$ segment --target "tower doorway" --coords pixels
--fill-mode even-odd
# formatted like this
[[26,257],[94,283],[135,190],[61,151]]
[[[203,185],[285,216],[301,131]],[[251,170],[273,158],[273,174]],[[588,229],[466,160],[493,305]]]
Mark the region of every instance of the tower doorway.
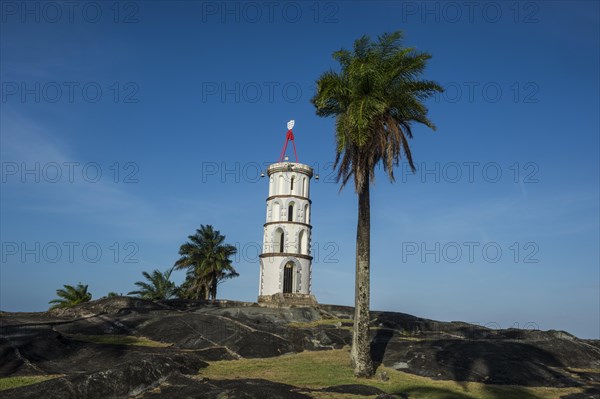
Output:
[[294,266],[293,262],[289,262],[285,265],[284,269],[283,284],[283,293],[292,293],[293,279],[293,274]]

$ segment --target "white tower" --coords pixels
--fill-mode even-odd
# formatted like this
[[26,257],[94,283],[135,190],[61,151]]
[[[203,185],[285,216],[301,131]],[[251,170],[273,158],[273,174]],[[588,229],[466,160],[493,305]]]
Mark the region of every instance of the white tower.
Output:
[[279,162],[270,165],[267,170],[269,181],[269,195],[266,202],[267,206],[266,221],[264,225],[263,250],[260,256],[260,281],[258,302],[279,305],[293,304],[306,305],[316,305],[316,300],[311,294],[311,270],[312,256],[310,256],[311,230],[311,219],[310,180],[313,175],[313,169],[307,165],[296,162],[288,162],[284,157],[288,142],[292,141],[295,150],[294,137],[292,131],[293,121],[289,121],[285,145]]

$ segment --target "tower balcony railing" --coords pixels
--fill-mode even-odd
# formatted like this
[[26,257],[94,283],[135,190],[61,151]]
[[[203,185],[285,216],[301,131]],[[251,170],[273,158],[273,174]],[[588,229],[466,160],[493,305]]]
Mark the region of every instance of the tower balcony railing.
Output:
[[302,173],[312,178],[313,172],[313,168],[307,165],[299,163],[291,162],[280,162],[269,165],[267,169],[267,173],[269,176],[274,173],[279,172],[297,172]]

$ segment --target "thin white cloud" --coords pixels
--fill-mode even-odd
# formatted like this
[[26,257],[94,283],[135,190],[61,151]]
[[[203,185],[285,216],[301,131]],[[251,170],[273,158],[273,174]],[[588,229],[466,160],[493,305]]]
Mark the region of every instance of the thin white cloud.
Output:
[[[14,112],[3,110],[2,126],[2,149],[0,154],[3,162],[15,163],[18,169],[17,175],[3,175],[3,211],[19,211],[27,213],[56,214],[88,223],[92,226],[109,226],[137,239],[148,239],[154,241],[163,241],[173,236],[181,236],[181,231],[188,228],[189,220],[202,220],[205,214],[231,214],[231,210],[223,204],[199,199],[174,198],[159,205],[150,198],[134,193],[135,184],[114,183],[109,175],[95,182],[87,181],[82,178],[82,165],[95,160],[82,160],[69,145],[54,135],[52,131]],[[41,180],[36,183],[34,175],[28,175],[23,178],[20,173],[23,165],[31,170],[38,163],[40,170],[49,163],[60,164],[63,176],[56,182],[49,182],[41,173]],[[64,164],[70,162],[79,162],[79,166],[75,166],[75,178],[70,181],[69,170]],[[110,170],[103,170],[103,174],[109,174]],[[110,165],[101,165],[102,169]]]

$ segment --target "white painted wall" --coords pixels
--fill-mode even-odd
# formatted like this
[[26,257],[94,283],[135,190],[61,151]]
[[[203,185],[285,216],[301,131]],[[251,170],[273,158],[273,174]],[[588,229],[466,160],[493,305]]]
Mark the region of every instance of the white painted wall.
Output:
[[[310,211],[311,205],[308,197],[310,182],[313,172],[310,166],[298,163],[283,162],[270,165],[267,170],[269,178],[269,196],[267,200],[266,223],[264,227],[263,244],[263,256],[260,261],[260,278],[259,295],[272,295],[283,291],[283,275],[285,266],[289,261],[294,264],[292,292],[310,295],[311,285],[311,259],[295,256],[295,254],[310,255],[311,232],[310,219]],[[280,231],[284,232],[283,251],[286,255],[280,254]],[[293,205],[291,224],[289,221],[289,205]]]

